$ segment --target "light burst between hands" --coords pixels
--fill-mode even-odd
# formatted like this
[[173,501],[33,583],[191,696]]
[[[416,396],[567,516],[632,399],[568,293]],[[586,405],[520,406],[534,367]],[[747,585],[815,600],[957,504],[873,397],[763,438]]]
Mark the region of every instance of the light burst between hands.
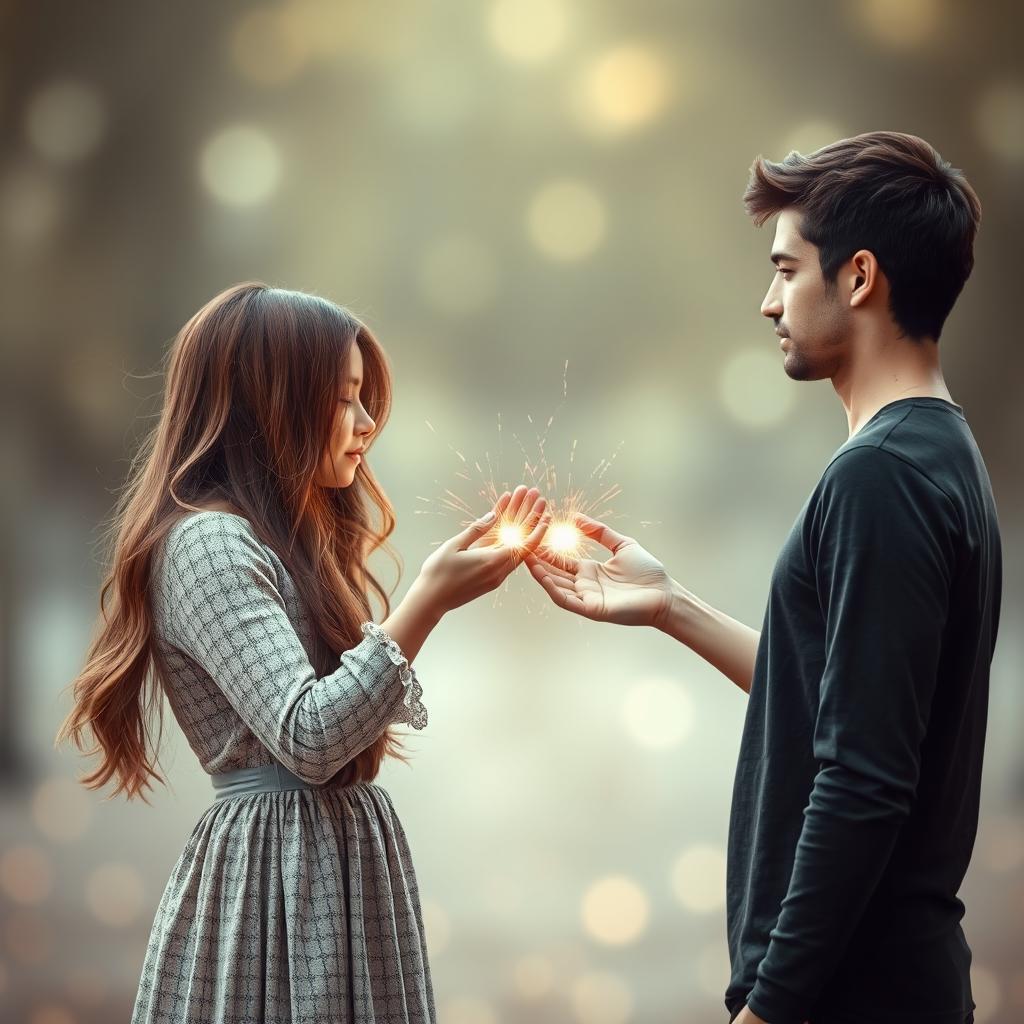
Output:
[[[548,501],[551,523],[536,553],[541,557],[553,559],[585,557],[588,541],[577,525],[577,515],[582,514],[603,521],[620,518],[611,503],[622,492],[619,485],[606,480],[625,442],[621,440],[610,457],[602,458],[582,483],[576,473],[577,438],[571,439],[564,475],[549,454],[549,439],[559,411],[567,400],[567,360],[563,368],[562,396],[556,409],[547,420],[542,433],[537,429],[532,413],[526,416],[535,437],[530,451],[519,432],[510,433],[516,449],[514,457],[519,476],[511,480],[503,478],[502,467],[505,457],[504,427],[501,413],[497,413],[497,452],[485,451],[482,459],[471,459],[458,447],[449,442],[448,446],[460,462],[454,476],[464,483],[448,487],[435,480],[442,493],[436,498],[416,496],[427,507],[417,509],[415,513],[458,517],[460,528],[466,527],[496,503],[501,494],[521,483],[536,487]],[[511,548],[521,547],[527,536],[524,510],[511,517],[502,517],[471,547],[500,545]],[[424,422],[435,436],[437,432],[429,421]],[[471,498],[465,495],[468,488],[473,492]],[[483,508],[474,507],[479,498]]]

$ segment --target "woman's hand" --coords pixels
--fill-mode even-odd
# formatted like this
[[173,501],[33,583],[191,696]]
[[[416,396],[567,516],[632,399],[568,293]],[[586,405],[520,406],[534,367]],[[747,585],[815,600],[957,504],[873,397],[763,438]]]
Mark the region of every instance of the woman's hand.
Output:
[[656,625],[666,615],[671,602],[671,580],[661,563],[634,539],[620,534],[604,524],[585,515],[577,514],[575,523],[583,533],[608,549],[613,555],[603,563],[588,559],[576,559],[556,554],[528,555],[525,559],[533,576],[543,587],[555,604],[587,618],[627,625]]
[[[427,558],[413,587],[423,594],[441,615],[497,588],[505,579],[540,543],[550,522],[546,501],[536,489],[520,485],[513,493],[505,492],[498,500],[489,514],[443,544]],[[501,543],[498,531],[509,525],[519,525],[525,538],[515,547]]]

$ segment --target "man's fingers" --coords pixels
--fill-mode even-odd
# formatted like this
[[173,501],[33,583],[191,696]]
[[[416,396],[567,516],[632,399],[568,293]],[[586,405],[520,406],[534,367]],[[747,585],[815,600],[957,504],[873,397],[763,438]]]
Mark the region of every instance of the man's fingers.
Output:
[[560,552],[547,547],[542,544],[539,549],[543,552],[541,557],[549,564],[557,567],[575,576],[579,571],[580,564],[579,560],[566,553]]
[[531,568],[531,573],[537,580],[554,603],[568,610],[585,616],[585,608],[584,603],[570,587],[566,580],[560,580],[550,574],[543,569],[542,564],[538,561]]
[[576,513],[576,524],[585,535],[592,538],[605,547],[613,554],[624,545],[633,541],[633,538],[621,534],[605,524],[582,513]]
[[575,582],[572,578],[560,575],[553,571],[543,561],[535,560],[530,566],[531,575],[539,582],[543,584],[548,580],[555,589],[568,593],[573,596],[577,596],[575,588]]
[[555,577],[572,582],[574,581],[575,575],[568,572],[541,556],[534,554],[529,554],[525,560],[528,564],[532,573],[534,565],[539,566],[541,570],[546,572]]

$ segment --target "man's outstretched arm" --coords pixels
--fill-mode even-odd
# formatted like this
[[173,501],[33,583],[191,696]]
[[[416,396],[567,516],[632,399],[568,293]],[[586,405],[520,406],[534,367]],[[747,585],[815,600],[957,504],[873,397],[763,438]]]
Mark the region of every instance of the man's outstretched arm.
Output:
[[612,556],[604,562],[567,557],[543,552],[525,558],[532,574],[559,607],[597,621],[656,627],[690,648],[734,682],[744,693],[749,693],[760,633],[710,606],[669,576],[661,563],[633,538],[622,534],[589,516],[577,515],[577,525],[584,534],[609,550]]
[[656,622],[656,627],[687,646],[749,694],[761,633],[709,605],[672,578],[671,582],[671,599],[662,621]]

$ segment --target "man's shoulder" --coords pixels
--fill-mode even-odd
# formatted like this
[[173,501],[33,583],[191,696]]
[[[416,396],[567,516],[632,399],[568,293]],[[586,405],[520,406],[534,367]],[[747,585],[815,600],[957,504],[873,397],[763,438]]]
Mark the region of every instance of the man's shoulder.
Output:
[[915,453],[885,438],[865,438],[843,446],[833,457],[822,474],[814,495],[814,503],[825,508],[842,506],[889,515],[909,514],[918,517],[927,508],[940,509],[953,523],[957,521],[956,503],[946,480],[932,472],[927,460],[918,459]]

